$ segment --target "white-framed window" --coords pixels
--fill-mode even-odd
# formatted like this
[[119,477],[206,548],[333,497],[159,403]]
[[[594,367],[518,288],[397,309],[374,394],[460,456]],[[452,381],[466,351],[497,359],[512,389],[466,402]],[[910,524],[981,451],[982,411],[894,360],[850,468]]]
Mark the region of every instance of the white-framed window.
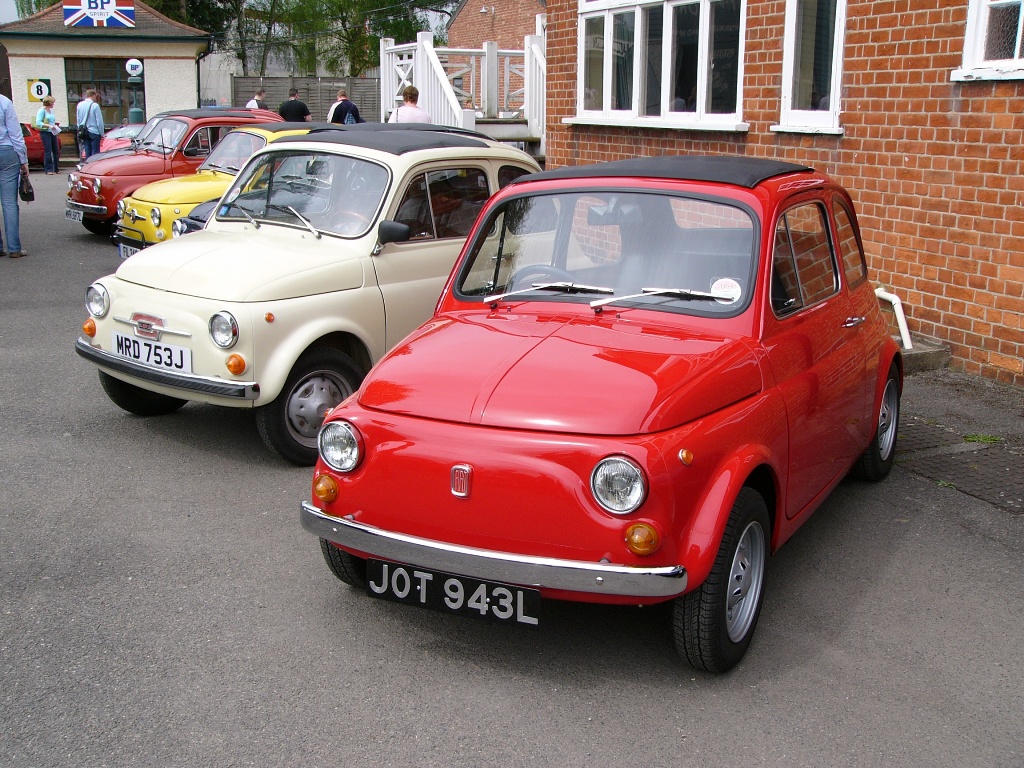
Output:
[[827,133],[840,133],[841,87],[846,15],[846,0],[787,0],[784,37],[783,76],[780,122],[773,130]]
[[571,123],[690,128],[706,130],[744,130],[741,104],[746,8],[746,0],[692,0],[640,3],[617,0],[581,0],[579,14],[577,115],[565,121]]
[[951,73],[951,80],[958,81],[1005,79],[1024,79],[1024,3],[1020,0],[969,0],[967,26],[964,47],[963,66]]

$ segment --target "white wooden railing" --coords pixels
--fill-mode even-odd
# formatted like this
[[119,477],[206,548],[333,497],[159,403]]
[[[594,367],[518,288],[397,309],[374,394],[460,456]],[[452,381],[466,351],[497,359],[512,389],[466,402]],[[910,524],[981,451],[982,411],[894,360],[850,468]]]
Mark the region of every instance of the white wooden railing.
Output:
[[[495,42],[485,42],[480,49],[434,48],[431,32],[420,32],[415,43],[395,44],[393,39],[383,38],[380,44],[381,76],[381,120],[386,120],[392,111],[401,105],[403,88],[414,84],[419,91],[419,105],[429,113],[435,123],[473,129],[478,118],[495,119],[517,119],[526,121],[524,139],[544,142],[546,63],[543,35],[526,36],[523,50],[500,50]],[[538,33],[543,29],[538,19]]]

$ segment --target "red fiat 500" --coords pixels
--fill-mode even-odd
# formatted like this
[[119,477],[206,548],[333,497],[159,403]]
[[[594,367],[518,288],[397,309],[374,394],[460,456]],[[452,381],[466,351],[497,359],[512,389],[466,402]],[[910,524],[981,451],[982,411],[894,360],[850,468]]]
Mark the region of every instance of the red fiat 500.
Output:
[[852,198],[828,177],[802,165],[739,157],[660,157],[556,170],[528,176],[496,195],[482,213],[431,319],[381,361],[354,395],[331,412],[320,433],[312,503],[302,504],[301,523],[320,540],[327,564],[337,577],[380,598],[521,625],[537,625],[542,601],[550,599],[635,604],[673,601],[673,638],[679,654],[697,668],[721,673],[738,663],[750,643],[764,595],[766,562],[849,472],[872,481],[886,476],[894,460],[903,366],[868,277]]

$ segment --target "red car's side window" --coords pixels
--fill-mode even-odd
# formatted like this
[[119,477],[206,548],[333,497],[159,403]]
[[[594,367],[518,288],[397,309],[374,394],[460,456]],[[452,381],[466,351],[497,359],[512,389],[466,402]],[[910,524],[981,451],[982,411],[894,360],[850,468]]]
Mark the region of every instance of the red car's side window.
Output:
[[864,255],[849,213],[843,205],[837,203],[833,206],[838,236],[838,251],[843,264],[844,273],[848,287],[852,289],[868,278]]
[[777,315],[787,314],[802,306],[809,306],[827,298],[836,292],[838,284],[824,209],[817,202],[797,206],[786,211],[777,222],[773,260],[772,305]]

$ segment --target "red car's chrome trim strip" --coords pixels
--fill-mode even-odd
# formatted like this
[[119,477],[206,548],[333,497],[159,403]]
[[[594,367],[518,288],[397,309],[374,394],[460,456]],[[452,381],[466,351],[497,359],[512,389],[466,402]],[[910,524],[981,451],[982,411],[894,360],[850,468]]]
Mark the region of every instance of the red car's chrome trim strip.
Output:
[[683,593],[687,583],[686,571],[682,566],[638,567],[538,557],[461,546],[387,531],[351,520],[328,516],[308,502],[301,502],[300,521],[306,530],[322,539],[378,558],[416,565],[429,569],[486,580],[553,590],[635,597],[672,597]]

